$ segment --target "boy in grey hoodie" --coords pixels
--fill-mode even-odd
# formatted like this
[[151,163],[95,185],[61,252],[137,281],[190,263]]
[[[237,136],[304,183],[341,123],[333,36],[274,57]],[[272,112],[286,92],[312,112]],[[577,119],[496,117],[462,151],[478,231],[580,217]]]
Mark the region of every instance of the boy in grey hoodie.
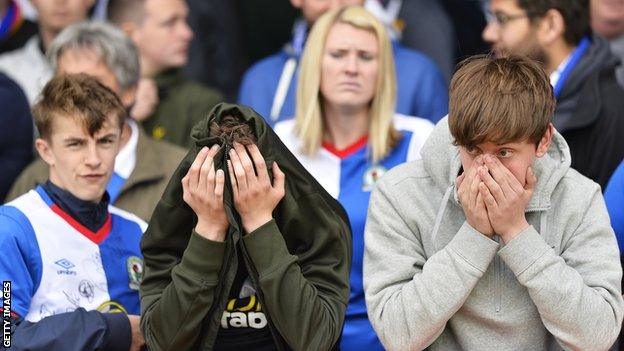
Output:
[[566,142],[551,124],[555,101],[547,76],[537,64],[526,58],[512,56],[505,58],[476,57],[460,66],[451,83],[449,117],[439,123],[422,150],[423,159],[396,167],[385,175],[372,193],[365,233],[364,286],[369,317],[383,345],[390,350],[416,350],[428,347],[432,350],[605,350],[612,346],[620,330],[624,308],[620,286],[622,275],[618,248],[598,185],[570,168],[570,153]]

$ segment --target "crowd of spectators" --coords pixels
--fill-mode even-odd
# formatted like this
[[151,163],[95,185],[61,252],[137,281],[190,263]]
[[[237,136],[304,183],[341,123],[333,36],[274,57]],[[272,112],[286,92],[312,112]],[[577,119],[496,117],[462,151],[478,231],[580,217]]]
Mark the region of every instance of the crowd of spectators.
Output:
[[[8,253],[0,261],[0,278],[12,282],[16,304],[11,314],[13,342],[20,349],[99,349],[181,348],[270,350],[274,348],[368,350],[420,348],[456,349],[510,342],[577,349],[613,345],[622,323],[621,268],[612,265],[616,240],[621,253],[624,245],[624,2],[604,0],[241,0],[0,0],[0,203],[0,247]],[[523,172],[509,188],[528,189],[535,200],[523,202],[531,229],[505,236],[493,221],[480,227],[465,203],[497,202],[504,198],[493,184],[503,179],[496,168],[503,163],[513,174],[514,164],[494,146],[533,141]],[[534,340],[521,333],[500,342],[490,340],[508,317],[486,315],[478,296],[490,296],[479,282],[487,278],[493,289],[509,289],[514,301],[498,297],[493,310],[498,314],[505,303],[536,304],[518,319],[545,334]],[[603,329],[590,337],[563,305],[553,309],[554,294],[570,301],[583,317]],[[215,127],[233,115],[258,139],[231,139],[239,129],[215,136]],[[538,258],[529,252],[508,253],[514,243],[543,234],[533,251],[555,250]],[[306,241],[304,233],[316,215],[319,227],[341,232],[341,236]],[[523,277],[522,254],[533,257],[542,271],[552,270],[530,281]],[[420,179],[433,178],[428,186],[397,190],[405,179]],[[426,267],[456,279],[457,286],[440,285]],[[492,251],[488,261],[462,255],[465,248]],[[576,256],[580,249],[602,258],[593,265]],[[147,298],[139,311],[139,285],[145,273]],[[426,167],[431,163],[453,168],[442,176]],[[206,260],[199,248],[237,267]],[[328,198],[300,204],[312,190]],[[456,239],[441,237],[443,244],[428,237],[454,230]],[[470,229],[485,236],[487,243],[469,241]],[[349,253],[318,249],[317,245],[348,247]],[[77,270],[94,260],[97,276]],[[418,251],[418,258],[402,258],[406,246]],[[240,323],[227,318],[254,308]],[[335,264],[335,271],[313,274],[324,264]],[[420,212],[413,219],[403,216],[403,206]],[[269,212],[269,224],[249,221]],[[611,320],[585,311],[603,312],[612,308]],[[468,330],[483,328],[483,343]],[[298,310],[307,322],[291,323]],[[546,76],[548,91],[535,93]],[[516,111],[525,111],[527,120],[514,120]],[[409,330],[415,321],[424,323],[419,332]],[[458,219],[471,228],[452,229]],[[123,317],[108,317],[110,310],[125,312]],[[286,289],[302,291],[283,300]],[[476,108],[482,115],[463,123]],[[274,260],[256,258],[273,250]],[[534,163],[538,169],[537,184],[532,184]],[[83,235],[89,242],[75,241],[72,235]],[[449,301],[431,302],[430,294]],[[45,237],[63,231],[57,241]],[[586,198],[566,195],[586,191]],[[210,206],[214,213],[202,213],[202,206]],[[412,291],[411,279],[423,285]],[[204,313],[190,319],[191,309]],[[385,263],[397,256],[397,267]],[[561,218],[558,205],[569,209]],[[296,208],[310,215],[301,219]],[[241,199],[259,203],[254,208]],[[540,137],[526,134],[534,128]],[[531,212],[545,213],[537,220]]]

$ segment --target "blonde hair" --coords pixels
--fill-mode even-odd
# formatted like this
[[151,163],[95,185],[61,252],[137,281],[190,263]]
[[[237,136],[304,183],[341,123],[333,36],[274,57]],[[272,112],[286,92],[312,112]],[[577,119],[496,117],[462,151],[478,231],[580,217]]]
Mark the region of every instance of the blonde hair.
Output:
[[302,153],[309,155],[315,154],[321,146],[325,125],[321,112],[320,89],[321,65],[326,40],[329,32],[336,23],[348,24],[356,28],[370,31],[376,34],[379,50],[379,70],[377,76],[375,94],[371,102],[368,145],[373,162],[377,162],[387,155],[400,139],[400,135],[393,125],[392,121],[395,109],[396,93],[396,82],[395,69],[391,43],[385,28],[372,14],[360,6],[349,6],[330,11],[318,19],[314,25],[308,37],[301,61],[296,99],[295,124],[295,131],[301,141]]

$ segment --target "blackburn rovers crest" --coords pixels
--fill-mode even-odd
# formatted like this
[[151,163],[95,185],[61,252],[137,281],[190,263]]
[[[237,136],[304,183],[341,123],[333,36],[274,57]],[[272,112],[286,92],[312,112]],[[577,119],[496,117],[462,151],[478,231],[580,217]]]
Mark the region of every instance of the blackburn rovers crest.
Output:
[[376,183],[387,170],[386,168],[380,165],[374,165],[369,168],[363,175],[363,184],[362,191],[372,191]]
[[143,276],[143,260],[136,256],[130,256],[127,261],[127,267],[129,279],[129,287],[134,290],[138,290]]

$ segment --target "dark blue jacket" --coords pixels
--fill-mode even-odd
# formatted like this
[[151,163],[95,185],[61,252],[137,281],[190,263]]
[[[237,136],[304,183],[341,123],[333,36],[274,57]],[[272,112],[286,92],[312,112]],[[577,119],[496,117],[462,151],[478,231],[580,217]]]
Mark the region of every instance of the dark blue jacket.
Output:
[[14,181],[28,164],[32,157],[33,153],[33,123],[28,102],[24,93],[18,85],[4,74],[0,73],[0,169],[2,173],[0,177],[0,204],[4,202],[5,197]]

